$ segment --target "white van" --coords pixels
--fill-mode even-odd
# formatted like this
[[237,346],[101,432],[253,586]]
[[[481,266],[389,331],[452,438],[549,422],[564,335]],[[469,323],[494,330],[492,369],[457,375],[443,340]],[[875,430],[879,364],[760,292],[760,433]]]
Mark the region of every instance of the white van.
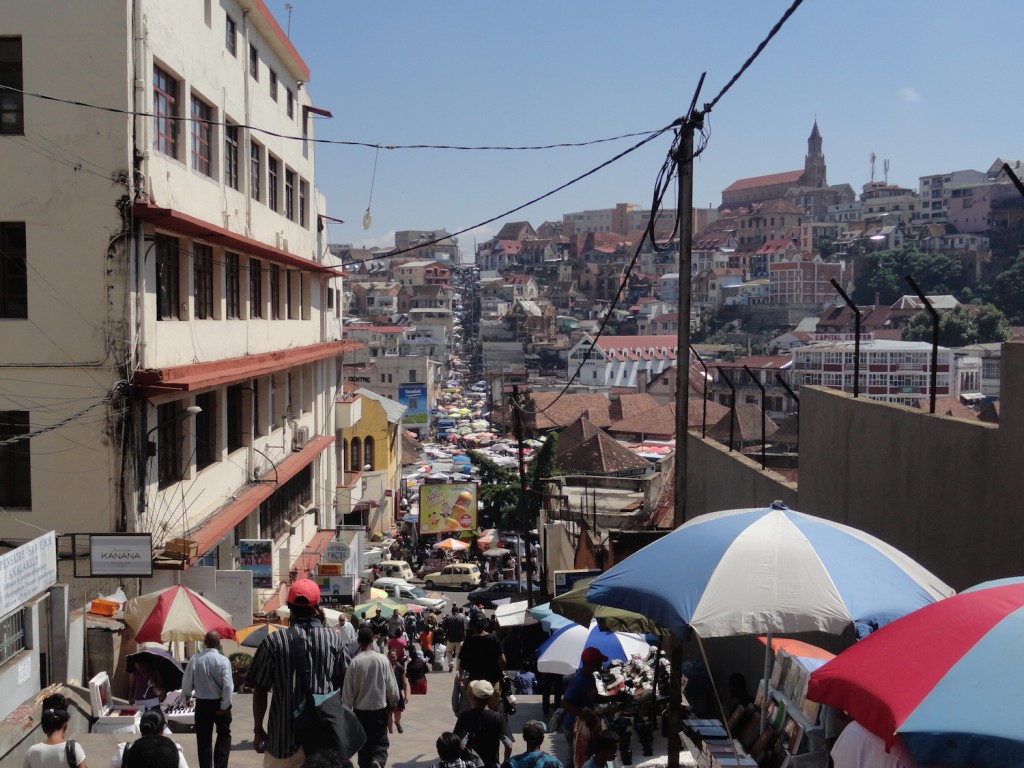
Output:
[[459,587],[467,591],[479,586],[481,579],[480,570],[476,564],[468,563],[458,563],[443,566],[440,571],[428,574],[425,578],[425,582],[428,589],[432,589],[436,586],[451,587]]
[[384,577],[377,580],[373,583],[373,587],[385,591],[389,598],[397,602],[421,606],[432,610],[443,611],[447,604],[447,600],[442,596],[436,594],[432,595],[423,589],[397,578]]
[[390,577],[399,578],[409,582],[413,579],[414,574],[409,564],[403,560],[383,560],[378,563],[378,569],[383,577]]

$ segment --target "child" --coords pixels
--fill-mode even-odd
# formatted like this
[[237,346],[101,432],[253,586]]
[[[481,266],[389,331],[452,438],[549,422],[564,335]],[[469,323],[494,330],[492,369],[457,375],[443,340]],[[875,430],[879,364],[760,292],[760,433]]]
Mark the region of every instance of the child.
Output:
[[584,764],[582,768],[610,768],[614,763],[618,751],[619,737],[615,731],[609,730],[602,730],[595,735],[592,742],[595,750],[594,755]]
[[457,735],[451,732],[443,732],[436,741],[436,747],[439,759],[431,768],[479,768],[480,763],[468,756],[463,751],[461,741]]
[[546,726],[541,721],[531,720],[524,725],[522,733],[526,744],[526,752],[512,757],[508,761],[511,768],[563,768],[562,762],[542,749],[546,731]]

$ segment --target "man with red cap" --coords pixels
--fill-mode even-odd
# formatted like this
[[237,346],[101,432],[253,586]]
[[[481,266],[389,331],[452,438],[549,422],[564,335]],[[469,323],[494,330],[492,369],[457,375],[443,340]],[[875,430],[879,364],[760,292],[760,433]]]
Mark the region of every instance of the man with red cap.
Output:
[[560,705],[565,712],[563,724],[575,767],[579,768],[590,758],[590,744],[593,734],[599,730],[601,721],[593,709],[594,704],[614,701],[615,697],[598,695],[595,674],[609,658],[597,648],[592,646],[584,649],[581,655],[581,668],[573,674],[566,688]]
[[[342,688],[348,663],[345,642],[340,634],[326,628],[318,584],[308,579],[299,579],[292,584],[287,594],[287,604],[290,611],[289,630],[270,633],[259,646],[248,671],[247,681],[253,688],[254,743],[259,751],[262,744],[265,749],[264,768],[297,768],[303,764],[306,755],[296,739],[294,712],[303,700],[305,688],[297,679],[295,662],[299,649],[304,649],[308,659],[309,689],[313,694],[325,694]],[[270,690],[274,693],[270,706],[270,716],[265,730],[263,725]]]

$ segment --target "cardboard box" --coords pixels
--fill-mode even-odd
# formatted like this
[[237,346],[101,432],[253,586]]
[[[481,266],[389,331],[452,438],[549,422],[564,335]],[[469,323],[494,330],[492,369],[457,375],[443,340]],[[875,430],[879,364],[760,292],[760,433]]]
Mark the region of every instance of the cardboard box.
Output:
[[120,604],[116,602],[102,599],[95,599],[90,603],[89,612],[99,615],[106,616],[114,616],[121,608]]
[[198,542],[191,540],[180,538],[175,538],[164,543],[164,554],[171,557],[185,560],[189,560],[198,556]]

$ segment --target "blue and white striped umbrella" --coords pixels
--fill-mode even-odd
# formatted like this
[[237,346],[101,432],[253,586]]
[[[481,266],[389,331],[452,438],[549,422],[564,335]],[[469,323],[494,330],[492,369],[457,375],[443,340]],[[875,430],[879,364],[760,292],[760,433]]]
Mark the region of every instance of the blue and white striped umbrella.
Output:
[[636,611],[682,636],[690,629],[702,637],[817,631],[840,634],[853,623],[859,637],[928,604],[952,595],[954,591],[915,561],[879,539],[854,528],[794,511],[777,502],[771,508],[730,510],[701,515],[620,562],[592,582],[587,597],[590,602]]

